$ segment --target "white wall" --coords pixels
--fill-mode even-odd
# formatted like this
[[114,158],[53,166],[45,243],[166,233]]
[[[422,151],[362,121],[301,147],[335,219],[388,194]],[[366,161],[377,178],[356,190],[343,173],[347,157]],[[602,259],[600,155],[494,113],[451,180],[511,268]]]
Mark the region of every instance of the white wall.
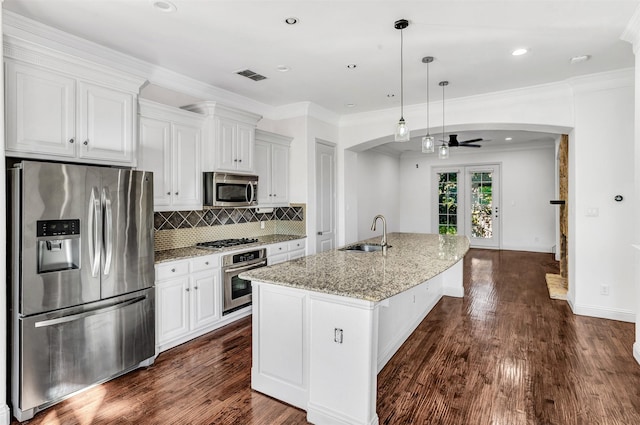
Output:
[[[570,222],[574,223],[569,233],[569,262],[573,264],[570,285],[574,285],[573,310],[579,314],[616,318],[620,320],[635,321],[634,259],[632,226],[637,219],[633,213],[634,197],[634,84],[631,78],[603,81],[588,77],[575,82],[575,130],[569,144],[569,154],[571,159],[569,188],[573,195],[570,206]],[[600,294],[602,285],[609,286],[609,295]],[[613,201],[616,195],[622,195],[625,201],[619,202]],[[589,216],[589,210],[597,209],[597,216]]]
[[448,160],[439,160],[436,154],[404,157],[400,163],[401,186],[401,232],[425,232],[434,233],[432,216],[434,202],[432,189],[433,179],[432,167],[501,164],[501,193],[502,249],[550,252],[555,244],[555,208],[548,201],[555,198],[555,148],[552,144],[544,147],[531,147],[527,149],[507,150],[454,150]]
[[382,214],[386,218],[388,234],[401,229],[400,214],[400,198],[399,159],[373,151],[358,152],[358,170],[357,177],[358,185],[357,189],[358,203],[357,215],[358,219],[358,234],[357,239],[361,240],[382,235],[382,225],[379,221],[375,232],[370,229],[374,217],[378,214]]

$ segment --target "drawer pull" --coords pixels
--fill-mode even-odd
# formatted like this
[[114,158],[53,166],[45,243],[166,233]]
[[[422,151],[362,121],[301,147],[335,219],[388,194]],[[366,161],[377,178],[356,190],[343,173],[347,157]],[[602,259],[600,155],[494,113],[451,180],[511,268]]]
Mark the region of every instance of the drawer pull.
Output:
[[186,291],[189,292],[190,290],[190,288],[186,288]]
[[171,272],[175,273],[177,271],[175,270],[177,269],[173,268],[172,267]]

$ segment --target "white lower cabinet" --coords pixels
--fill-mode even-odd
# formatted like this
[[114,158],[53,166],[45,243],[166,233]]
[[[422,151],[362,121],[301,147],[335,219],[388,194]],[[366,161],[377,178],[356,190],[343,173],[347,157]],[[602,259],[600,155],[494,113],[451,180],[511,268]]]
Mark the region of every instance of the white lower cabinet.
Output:
[[156,345],[159,352],[180,344],[216,328],[221,319],[222,299],[222,289],[220,283],[220,255],[209,255],[186,260],[175,261],[158,264],[156,268]]
[[267,254],[268,266],[303,257],[306,255],[306,239],[297,239],[292,241],[273,244],[267,246]]

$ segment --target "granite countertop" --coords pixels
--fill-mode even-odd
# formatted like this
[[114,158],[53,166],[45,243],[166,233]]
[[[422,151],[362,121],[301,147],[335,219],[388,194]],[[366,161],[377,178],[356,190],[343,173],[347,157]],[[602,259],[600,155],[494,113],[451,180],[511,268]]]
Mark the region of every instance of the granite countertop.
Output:
[[[378,302],[411,288],[441,273],[462,259],[469,248],[469,240],[466,236],[405,233],[389,233],[387,237],[389,247],[386,256],[380,252],[365,252],[333,250],[275,265],[251,270],[240,274],[241,278],[370,301]],[[366,241],[372,243],[380,243],[380,236]]]
[[194,246],[158,251],[155,252],[155,262],[156,264],[164,262],[214,254],[233,251],[244,250],[244,249],[277,243],[306,238],[306,236],[294,235],[289,235],[273,234],[275,235],[257,236],[258,242],[237,246],[215,249],[211,249],[199,248]]

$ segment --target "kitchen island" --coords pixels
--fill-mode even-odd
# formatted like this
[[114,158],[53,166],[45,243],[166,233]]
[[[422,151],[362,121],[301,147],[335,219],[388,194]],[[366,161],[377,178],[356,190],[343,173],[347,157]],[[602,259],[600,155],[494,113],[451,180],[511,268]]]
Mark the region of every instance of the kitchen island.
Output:
[[[239,276],[253,281],[253,333],[252,388],[280,400],[306,410],[309,422],[316,424],[377,424],[376,404],[377,374],[443,295],[463,297],[463,273],[462,260],[469,247],[469,240],[463,236],[403,233],[388,234],[387,242],[390,246],[387,253],[334,250],[302,258],[278,265],[245,272]],[[378,237],[365,242],[378,243]]]

